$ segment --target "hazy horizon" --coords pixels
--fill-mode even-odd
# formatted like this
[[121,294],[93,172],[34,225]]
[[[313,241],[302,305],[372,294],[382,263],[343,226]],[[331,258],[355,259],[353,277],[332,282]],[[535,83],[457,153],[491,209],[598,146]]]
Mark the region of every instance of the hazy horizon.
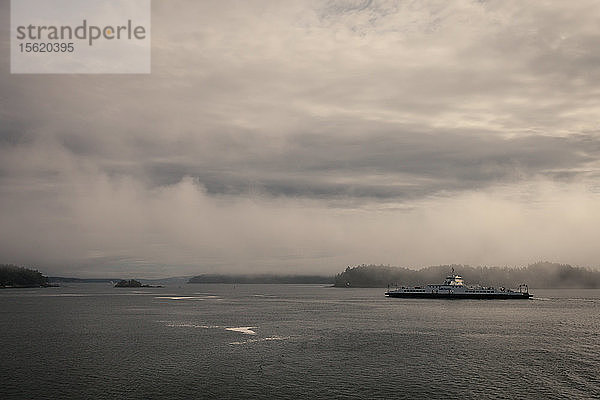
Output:
[[[152,73],[148,75],[11,75],[9,56],[0,60],[0,262],[35,267],[49,276],[102,277],[168,277],[210,273],[336,274],[349,265],[366,264],[417,266],[448,264],[522,266],[543,260],[593,268],[599,267],[600,207],[600,57],[597,50],[600,3],[589,1],[544,4],[512,1],[406,1],[206,2],[152,1]],[[10,1],[0,0],[0,48],[9,55]]]
[[[511,269],[525,269],[533,265],[541,265],[544,267],[568,266],[576,269],[580,268],[584,270],[593,271],[600,271],[600,267],[598,267],[546,261],[539,261],[525,265],[479,265],[457,264],[442,264],[434,265],[410,266],[383,264],[357,264],[344,266],[331,272],[320,272],[308,273],[301,269],[294,271],[285,272],[269,271],[264,272],[248,271],[229,272],[225,271],[219,272],[197,271],[182,275],[162,275],[158,274],[146,275],[135,275],[135,272],[118,275],[105,275],[95,274],[75,275],[68,272],[64,274],[58,273],[57,274],[47,273],[45,270],[34,265],[11,265],[13,266],[37,270],[45,276],[52,278],[98,279],[132,279],[150,280],[173,279],[187,279],[200,276],[218,276],[241,277],[276,276],[282,277],[289,276],[294,276],[303,277],[309,276],[332,277],[344,272],[347,267],[352,269],[358,267],[385,267],[395,269],[406,269],[416,271],[422,271],[434,268],[442,268],[447,267],[449,273],[453,267],[457,274],[465,274],[461,267],[465,269],[480,268],[496,270]],[[556,271],[551,268],[547,271],[554,274]],[[0,266],[10,265],[0,263]]]

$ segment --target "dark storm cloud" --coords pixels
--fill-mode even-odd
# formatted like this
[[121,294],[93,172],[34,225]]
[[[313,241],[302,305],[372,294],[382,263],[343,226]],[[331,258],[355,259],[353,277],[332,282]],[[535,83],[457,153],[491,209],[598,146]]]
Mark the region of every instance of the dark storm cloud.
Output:
[[[462,134],[443,131],[428,133],[412,131],[380,133],[350,139],[344,135],[332,137],[310,134],[289,136],[280,151],[261,150],[255,146],[259,138],[251,138],[242,146],[231,143],[228,150],[237,154],[236,160],[213,160],[204,164],[200,156],[198,160],[183,163],[139,160],[136,164],[143,167],[138,171],[125,169],[110,172],[137,174],[153,185],[172,185],[189,176],[193,177],[212,194],[246,194],[253,190],[276,196],[313,197],[325,199],[329,197],[362,197],[401,201],[435,194],[440,191],[457,191],[471,189],[482,189],[498,183],[513,183],[538,177],[563,180],[589,177],[591,172],[589,165],[600,158],[600,142],[590,135],[579,135],[566,137],[532,136],[505,138],[485,133]],[[194,159],[190,153],[188,159]]]

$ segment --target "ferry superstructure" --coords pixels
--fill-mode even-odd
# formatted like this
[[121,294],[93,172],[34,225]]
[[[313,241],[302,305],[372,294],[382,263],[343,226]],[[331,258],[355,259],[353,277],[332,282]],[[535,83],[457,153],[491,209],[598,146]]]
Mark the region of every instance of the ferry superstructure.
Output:
[[455,274],[453,269],[451,275],[447,276],[443,284],[429,284],[423,287],[418,286],[412,287],[398,287],[394,289],[389,289],[384,294],[389,297],[406,298],[425,298],[466,299],[529,299],[533,295],[529,293],[527,284],[519,285],[518,290],[505,289],[503,286],[499,288],[476,286],[465,286],[463,278],[459,275]]

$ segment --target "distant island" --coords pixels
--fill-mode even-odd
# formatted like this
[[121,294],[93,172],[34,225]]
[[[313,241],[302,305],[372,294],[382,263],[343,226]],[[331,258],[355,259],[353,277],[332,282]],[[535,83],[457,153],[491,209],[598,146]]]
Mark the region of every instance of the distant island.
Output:
[[417,270],[400,267],[393,267],[381,265],[362,265],[354,267],[347,267],[345,271],[335,276],[334,287],[385,287],[389,285],[403,285],[410,286],[434,283],[441,283],[446,275],[454,268],[457,273],[463,276],[467,285],[475,285],[516,287],[520,284],[525,283],[531,288],[600,288],[600,272],[570,265],[547,262],[539,262],[522,268],[476,267],[465,265],[444,265],[427,267]]
[[39,271],[10,264],[0,265],[0,288],[23,288],[46,287],[54,287],[59,285],[49,283],[48,278]]
[[55,277],[51,276],[47,278],[49,282],[72,283],[110,283],[120,280],[115,278],[85,278],[63,277]]
[[[87,278],[65,277],[53,277],[52,276],[48,277],[48,282],[73,283],[110,283],[114,285],[114,282],[118,282],[124,279],[120,278]],[[187,282],[190,277],[167,277],[169,278],[147,279],[141,279],[141,281],[149,284],[150,285],[176,284],[179,285]]]
[[240,274],[236,275],[206,274],[191,277],[187,283],[193,284],[202,283],[216,283],[239,284],[331,284],[335,281],[333,276],[303,275],[285,275],[267,274],[245,275]]
[[143,284],[136,280],[132,279],[130,280],[120,280],[120,281],[116,283],[114,287],[119,288],[159,288],[164,286],[158,285],[153,285]]

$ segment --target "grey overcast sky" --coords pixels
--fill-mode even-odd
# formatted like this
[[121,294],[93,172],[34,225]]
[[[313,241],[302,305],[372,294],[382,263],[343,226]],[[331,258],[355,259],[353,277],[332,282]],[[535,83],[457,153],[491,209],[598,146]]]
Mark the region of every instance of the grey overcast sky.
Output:
[[11,75],[9,55],[9,0],[0,0],[1,44],[0,83],[0,262],[35,266],[45,273],[85,277],[114,276],[158,277],[211,272],[337,273],[350,264],[379,263],[415,267],[446,263],[514,266],[545,260],[595,267],[600,264],[600,27],[600,4],[597,0],[559,1],[212,1],[154,0],[152,10],[152,75]]

